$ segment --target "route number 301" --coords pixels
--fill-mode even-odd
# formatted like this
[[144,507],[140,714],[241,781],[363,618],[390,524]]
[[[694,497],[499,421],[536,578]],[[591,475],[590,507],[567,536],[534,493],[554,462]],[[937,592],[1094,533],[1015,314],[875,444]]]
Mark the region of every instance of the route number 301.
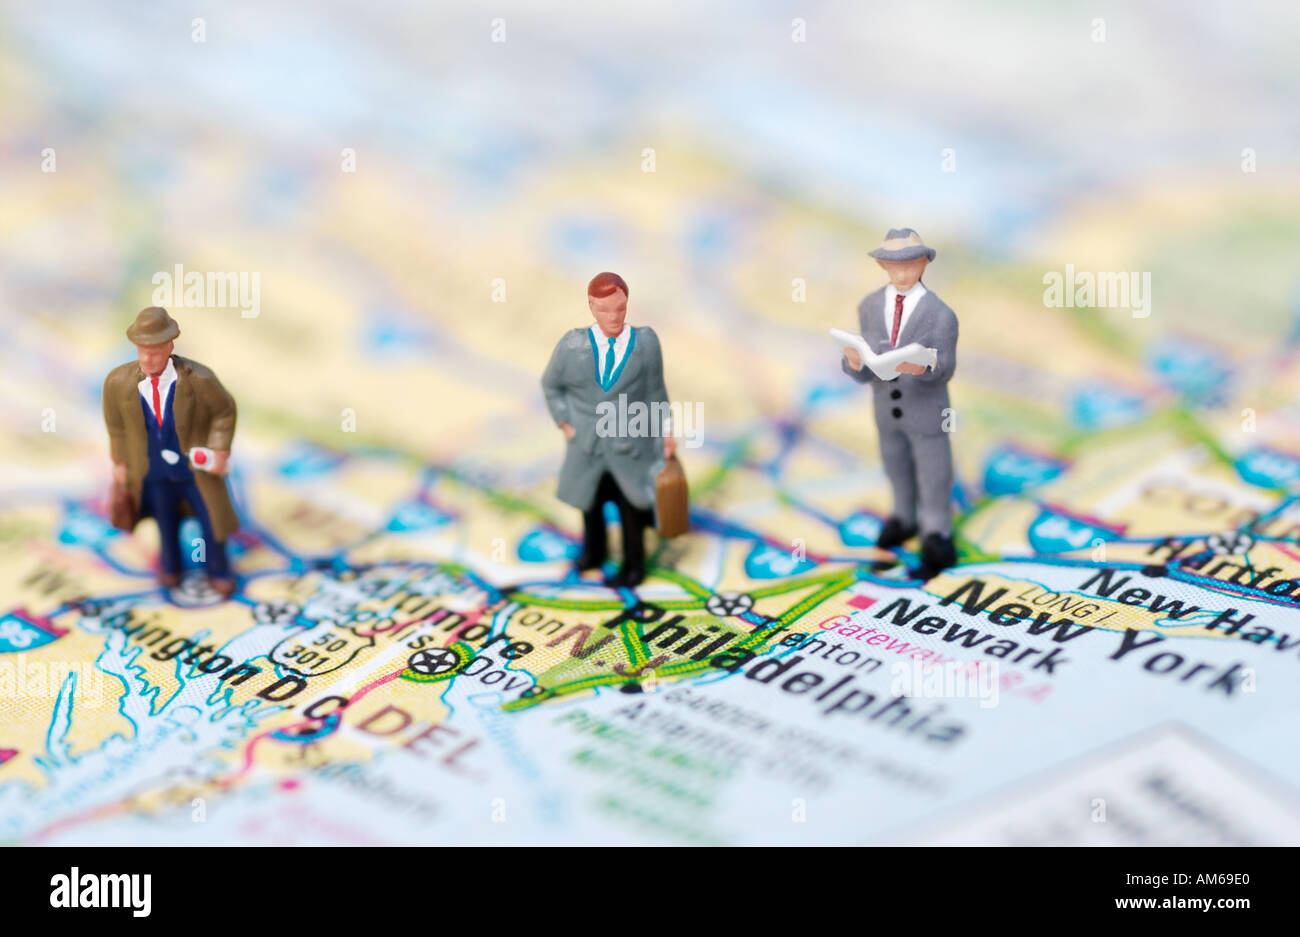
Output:
[[345,628],[340,628],[333,620],[322,620],[310,630],[287,637],[274,647],[270,655],[274,663],[305,676],[329,673],[350,663],[361,651],[374,645],[373,636],[360,637]]

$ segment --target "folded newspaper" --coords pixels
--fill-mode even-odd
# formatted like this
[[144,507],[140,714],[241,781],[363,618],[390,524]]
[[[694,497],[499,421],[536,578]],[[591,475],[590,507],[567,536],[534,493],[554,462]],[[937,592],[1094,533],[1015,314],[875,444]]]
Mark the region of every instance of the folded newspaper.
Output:
[[878,354],[872,351],[861,335],[832,327],[830,334],[843,345],[855,348],[859,353],[865,366],[869,367],[881,380],[894,380],[899,374],[898,365],[905,362],[931,368],[935,366],[937,359],[937,350],[925,347],[915,342]]

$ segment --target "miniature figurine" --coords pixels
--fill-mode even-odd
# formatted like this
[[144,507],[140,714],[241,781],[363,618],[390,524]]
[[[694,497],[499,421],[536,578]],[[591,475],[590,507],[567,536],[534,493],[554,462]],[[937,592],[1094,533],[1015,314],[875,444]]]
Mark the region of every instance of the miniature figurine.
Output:
[[214,590],[227,598],[236,589],[226,554],[226,538],[239,527],[224,478],[236,423],[236,403],[211,370],[199,363],[173,354],[174,340],[181,330],[164,308],[154,306],[141,311],[125,334],[137,347],[138,361],[123,364],[109,372],[103,387],[103,412],[110,440],[115,496],[130,498],[131,516],[123,526],[130,530],[143,516],[156,519],[161,542],[158,582],[169,589],[180,582],[181,561],[178,539],[182,510],[198,518],[202,531],[201,557]]
[[879,354],[914,343],[935,354],[933,368],[909,360],[898,362],[885,378],[866,366],[857,348],[845,347],[841,368],[858,383],[871,383],[881,456],[892,489],[893,509],[879,536],[878,545],[886,550],[902,544],[921,533],[920,567],[912,571],[917,578],[928,579],[956,562],[951,519],[953,467],[949,436],[952,423],[947,384],[955,370],[958,321],[953,311],[921,283],[922,273],[936,254],[912,228],[891,229],[880,247],[870,252],[889,277],[889,284],[864,298],[858,309],[861,334],[867,345]]
[[[557,497],[583,512],[584,532],[582,548],[575,564],[579,572],[602,567],[607,557],[604,504],[611,501],[618,507],[623,535],[623,564],[608,584],[619,587],[632,587],[642,582],[645,575],[644,529],[654,521],[657,472],[675,452],[659,340],[652,328],[627,325],[628,285],[619,275],[603,271],[588,283],[588,304],[595,322],[590,328],[573,328],[560,339],[541,380],[549,413],[566,438],[566,453],[559,479]],[[607,419],[610,412],[630,412],[635,408],[655,416],[649,421]],[[655,437],[656,429],[663,440],[661,448]]]

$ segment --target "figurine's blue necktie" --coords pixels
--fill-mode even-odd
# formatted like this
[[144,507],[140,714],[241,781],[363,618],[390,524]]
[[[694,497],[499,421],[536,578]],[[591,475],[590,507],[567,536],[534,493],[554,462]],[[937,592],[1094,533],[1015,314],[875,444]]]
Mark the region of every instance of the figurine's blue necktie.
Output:
[[604,389],[609,389],[615,364],[615,344],[617,340],[617,336],[608,338],[608,348],[605,361],[604,373],[601,382]]

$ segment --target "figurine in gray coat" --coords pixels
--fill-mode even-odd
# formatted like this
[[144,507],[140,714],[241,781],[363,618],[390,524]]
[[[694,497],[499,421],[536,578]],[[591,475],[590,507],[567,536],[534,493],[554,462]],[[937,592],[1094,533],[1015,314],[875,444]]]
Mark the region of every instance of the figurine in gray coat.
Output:
[[938,352],[933,369],[907,363],[898,365],[899,376],[884,381],[863,363],[857,349],[845,348],[841,367],[855,382],[871,384],[882,462],[893,491],[893,509],[878,538],[879,547],[890,549],[921,533],[921,563],[912,574],[926,580],[955,563],[956,554],[952,539],[951,500],[954,476],[949,434],[955,426],[946,385],[955,371],[958,324],[954,311],[921,283],[921,276],[936,250],[925,245],[914,229],[890,229],[882,246],[869,253],[889,275],[890,283],[867,296],[858,307],[861,335],[876,354],[914,342]]
[[645,574],[644,529],[654,521],[656,477],[675,450],[659,339],[650,327],[632,327],[626,323],[628,286],[618,274],[598,273],[588,286],[588,301],[595,323],[589,328],[573,328],[560,339],[541,380],[548,411],[567,439],[557,493],[559,499],[584,511],[584,543],[576,564],[579,571],[601,567],[607,557],[604,503],[613,502],[619,511],[623,535],[624,562],[609,584],[629,588],[642,582]]

